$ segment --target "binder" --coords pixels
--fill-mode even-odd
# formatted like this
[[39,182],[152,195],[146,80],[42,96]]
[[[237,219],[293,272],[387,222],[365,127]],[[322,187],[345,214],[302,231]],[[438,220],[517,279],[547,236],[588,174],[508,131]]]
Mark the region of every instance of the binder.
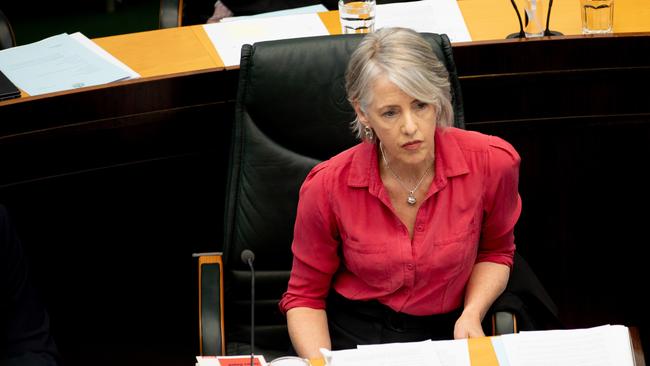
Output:
[[19,89],[3,74],[0,69],[0,101],[8,99],[16,98],[20,97],[21,94]]

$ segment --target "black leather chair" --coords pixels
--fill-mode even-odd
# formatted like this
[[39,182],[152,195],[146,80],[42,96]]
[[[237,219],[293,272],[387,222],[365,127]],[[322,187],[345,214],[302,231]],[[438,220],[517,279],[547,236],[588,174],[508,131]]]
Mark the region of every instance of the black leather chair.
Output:
[[[348,125],[354,118],[354,112],[346,97],[344,85],[344,74],[351,53],[358,45],[362,35],[344,35],[282,40],[245,45],[242,50],[235,123],[232,141],[226,202],[224,250],[223,254],[225,337],[228,354],[247,354],[250,335],[250,274],[248,266],[239,259],[243,249],[251,249],[256,255],[256,347],[268,357],[286,354],[290,349],[285,317],[278,310],[279,299],[286,289],[292,262],[291,246],[299,189],[305,177],[314,165],[357,143]],[[464,128],[464,115],[461,91],[449,40],[446,35],[423,34],[449,71],[456,128]],[[496,333],[512,332],[514,325],[512,314],[506,306],[504,321],[494,321],[510,329],[490,331]],[[204,343],[202,350],[211,348]]]
[[9,21],[3,12],[0,9],[0,50],[6,49],[12,47],[16,46],[15,40],[15,36],[13,30]]

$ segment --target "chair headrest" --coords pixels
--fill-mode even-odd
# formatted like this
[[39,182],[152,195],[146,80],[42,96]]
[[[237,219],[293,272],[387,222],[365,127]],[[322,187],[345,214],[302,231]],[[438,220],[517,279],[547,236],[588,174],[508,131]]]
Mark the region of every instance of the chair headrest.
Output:
[[[279,144],[299,153],[310,152],[307,156],[323,160],[355,144],[356,140],[347,126],[355,119],[354,111],[347,99],[345,89],[345,73],[350,56],[357,47],[364,35],[343,35],[302,38],[263,42],[243,46],[240,70],[239,101],[246,104],[238,107],[240,111],[244,110],[261,131]],[[446,35],[424,33],[425,38],[432,44],[434,52],[447,68],[450,74],[456,119],[455,125],[463,128],[462,100],[449,40]]]

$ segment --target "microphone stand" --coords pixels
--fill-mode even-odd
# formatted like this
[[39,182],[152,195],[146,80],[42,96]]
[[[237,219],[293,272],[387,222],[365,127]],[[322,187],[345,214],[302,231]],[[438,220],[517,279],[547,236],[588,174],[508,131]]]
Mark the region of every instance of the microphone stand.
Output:
[[549,30],[549,25],[551,13],[552,6],[553,4],[553,0],[549,0],[549,5],[547,15],[546,23],[546,27],[544,32],[544,36],[554,36],[563,35],[561,32]]
[[253,252],[248,249],[246,249],[241,252],[241,260],[250,267],[251,273],[251,351],[250,366],[254,366],[254,356],[255,324],[255,273],[253,263],[255,256]]
[[510,0],[510,1],[517,16],[518,20],[519,27],[520,29],[518,33],[514,33],[510,34],[506,37],[507,39],[516,38],[525,38],[525,33],[523,27],[522,19],[521,18],[520,13],[516,5],[514,0]]
[[254,356],[255,334],[255,273],[252,258],[248,258],[248,262],[251,272],[251,366],[254,366]]

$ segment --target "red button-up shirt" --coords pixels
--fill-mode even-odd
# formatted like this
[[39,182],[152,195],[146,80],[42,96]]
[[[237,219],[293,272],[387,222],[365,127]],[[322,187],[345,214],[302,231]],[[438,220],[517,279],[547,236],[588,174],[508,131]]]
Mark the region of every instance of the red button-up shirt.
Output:
[[279,304],[283,312],[295,307],[325,308],[325,299],[331,287],[345,297],[355,300],[376,299],[396,311],[414,315],[428,315],[448,312],[462,306],[466,285],[476,262],[488,261],[511,266],[515,248],[513,230],[521,211],[521,201],[517,190],[520,158],[512,146],[500,138],[455,128],[437,129],[435,137],[435,177],[417,214],[412,241],[407,228],[395,214],[388,194],[380,178],[376,144],[362,143],[316,166],[307,177],[301,189],[292,247],[294,258],[288,289]]

